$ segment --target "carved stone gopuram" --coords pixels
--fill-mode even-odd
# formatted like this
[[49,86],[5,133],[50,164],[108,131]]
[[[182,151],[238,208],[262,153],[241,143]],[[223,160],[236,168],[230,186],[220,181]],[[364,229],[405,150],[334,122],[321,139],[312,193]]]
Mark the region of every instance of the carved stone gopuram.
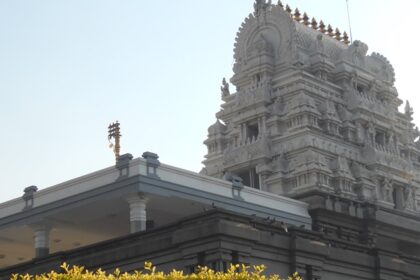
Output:
[[393,256],[408,254],[420,257],[419,225],[420,199],[420,150],[419,131],[413,123],[413,109],[407,101],[403,113],[398,109],[402,102],[394,85],[395,77],[393,66],[383,55],[375,52],[368,54],[368,45],[357,40],[350,43],[346,33],[300,13],[297,9],[293,12],[290,7],[265,1],[255,1],[254,12],[247,17],[239,29],[234,47],[234,74],[229,81],[237,91],[223,97],[221,109],[216,115],[217,121],[208,128],[208,137],[204,142],[208,148],[202,173],[219,178],[226,178],[225,173],[241,177],[244,185],[270,192],[295,198],[309,203],[314,230],[332,238],[365,245],[372,249],[392,251]]
[[310,24],[305,13],[305,21],[297,10],[292,15],[280,5],[273,5],[264,1],[257,1],[254,5],[255,12],[247,17],[239,30],[234,49],[234,74],[230,81],[236,88],[236,93],[226,93],[226,82],[222,88],[223,103],[215,124],[210,127],[207,141],[208,153],[204,162],[207,175],[223,178],[226,172],[233,173],[241,177],[246,185],[282,195],[297,197],[316,190],[361,202],[368,201],[383,206],[413,213],[420,210],[419,199],[420,143],[415,141],[419,134],[412,121],[412,109],[408,102],[404,113],[397,111],[401,101],[394,86],[394,70],[389,61],[378,53],[367,54],[368,46],[357,40],[348,46],[337,29],[335,35],[331,33],[331,26],[324,31],[314,23]]

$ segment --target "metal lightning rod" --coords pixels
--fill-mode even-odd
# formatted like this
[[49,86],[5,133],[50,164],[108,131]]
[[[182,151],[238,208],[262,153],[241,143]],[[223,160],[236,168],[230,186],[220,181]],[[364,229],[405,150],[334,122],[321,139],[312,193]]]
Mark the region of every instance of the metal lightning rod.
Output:
[[351,44],[353,42],[352,37],[351,25],[350,16],[349,9],[348,0],[346,0],[347,11],[348,19],[349,30],[350,36],[350,40]]
[[[121,138],[120,129],[120,124],[117,120],[116,122],[109,125],[108,128],[108,139],[110,143],[109,147],[112,148],[115,155],[116,160],[117,162],[120,155],[120,136]],[[115,143],[110,142],[113,138]]]

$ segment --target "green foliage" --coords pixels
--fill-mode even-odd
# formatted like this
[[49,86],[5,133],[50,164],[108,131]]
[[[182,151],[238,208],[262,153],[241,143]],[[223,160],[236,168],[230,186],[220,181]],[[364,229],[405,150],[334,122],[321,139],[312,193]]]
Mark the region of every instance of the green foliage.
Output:
[[[229,269],[226,273],[222,272],[217,272],[206,267],[200,267],[197,273],[186,274],[182,271],[175,270],[175,269],[168,273],[156,271],[156,267],[149,262],[146,262],[143,271],[135,271],[132,273],[121,273],[119,269],[117,269],[112,273],[107,273],[100,269],[94,272],[89,271],[81,266],[75,266],[71,267],[65,263],[60,267],[65,271],[61,273],[53,271],[45,274],[37,275],[22,275],[14,274],[11,278],[11,280],[283,280],[277,275],[273,275],[267,276],[263,274],[265,267],[264,265],[254,266],[252,270],[248,266],[242,265],[231,265]],[[303,280],[296,272],[293,276],[287,278],[287,280]]]

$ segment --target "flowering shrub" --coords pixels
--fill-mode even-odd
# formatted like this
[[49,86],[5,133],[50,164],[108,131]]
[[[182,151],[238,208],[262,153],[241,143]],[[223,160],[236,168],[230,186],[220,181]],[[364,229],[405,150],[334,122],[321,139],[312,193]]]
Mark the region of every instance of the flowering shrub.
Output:
[[[169,273],[160,272],[156,271],[156,267],[149,262],[146,262],[143,271],[136,271],[132,273],[121,273],[119,269],[117,269],[112,273],[107,273],[99,268],[96,272],[89,271],[83,267],[75,266],[71,267],[65,263],[60,267],[65,271],[62,273],[52,271],[48,273],[39,275],[22,275],[14,274],[11,278],[11,280],[282,280],[278,275],[272,275],[268,276],[262,275],[265,269],[265,265],[254,266],[252,270],[248,266],[242,265],[231,265],[227,272],[217,272],[206,267],[200,267],[198,272],[190,274],[184,274],[183,271],[173,270]],[[303,280],[296,272],[293,276],[287,278],[287,280]]]

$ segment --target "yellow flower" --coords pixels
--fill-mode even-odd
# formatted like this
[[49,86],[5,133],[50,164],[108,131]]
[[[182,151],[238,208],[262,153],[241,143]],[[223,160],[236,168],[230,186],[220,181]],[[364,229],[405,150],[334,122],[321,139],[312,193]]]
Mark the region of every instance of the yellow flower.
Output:
[[[149,273],[142,273],[142,271],[135,271],[131,273],[125,272],[121,275],[121,271],[117,269],[112,273],[107,273],[101,269],[99,269],[94,272],[88,271],[82,266],[71,266],[66,263],[64,263],[60,266],[64,272],[60,273],[53,271],[46,274],[36,275],[31,275],[27,274],[23,275],[13,274],[10,279],[13,280],[282,280],[278,275],[263,275],[266,268],[264,265],[254,266],[251,268],[245,264],[239,265],[240,264],[231,265],[226,272],[215,271],[205,266],[203,267],[198,267],[197,273],[185,274],[183,271],[174,269],[171,272],[167,273],[156,271],[156,267],[150,262],[145,262],[144,269]],[[290,280],[303,280],[298,274],[297,272],[286,279]]]

